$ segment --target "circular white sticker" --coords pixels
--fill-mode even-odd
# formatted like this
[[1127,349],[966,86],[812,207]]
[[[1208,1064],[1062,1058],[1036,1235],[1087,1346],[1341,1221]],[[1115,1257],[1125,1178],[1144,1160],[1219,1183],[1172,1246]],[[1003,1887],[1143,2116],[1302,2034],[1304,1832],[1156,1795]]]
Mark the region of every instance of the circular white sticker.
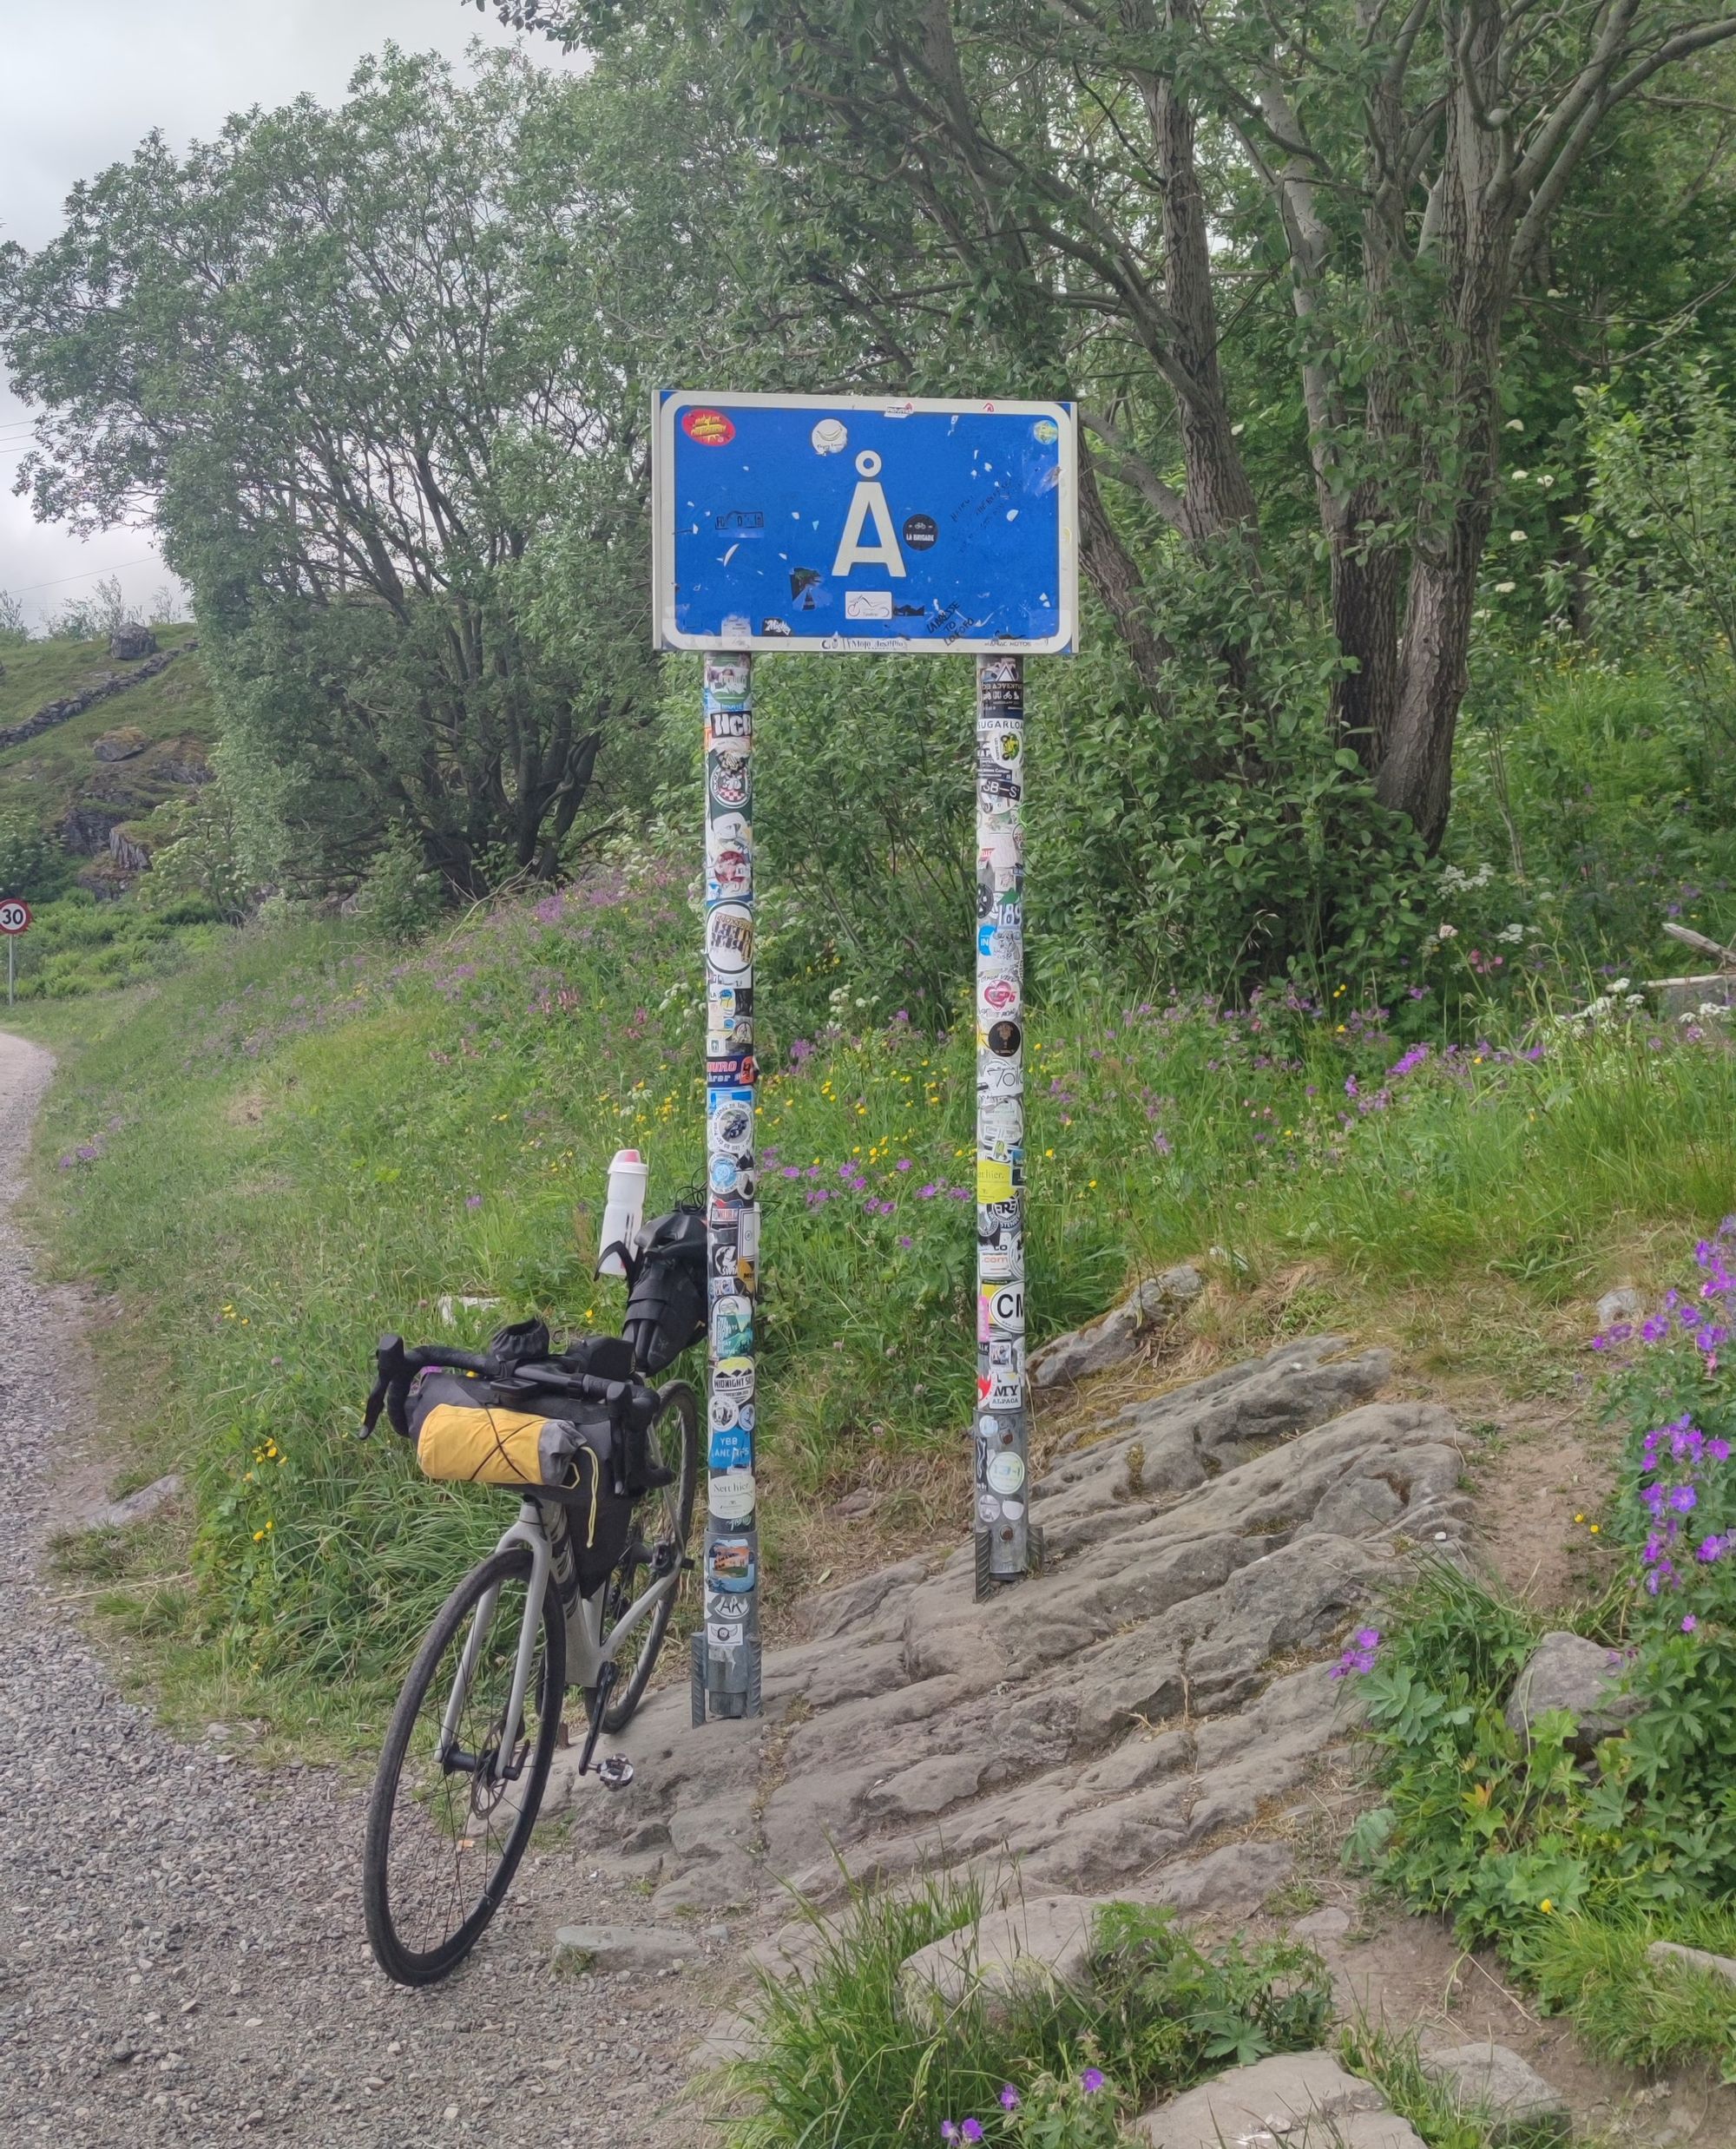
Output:
[[1015,1499],[1001,1502],[1001,1515],[1005,1520],[1016,1521],[1023,1516],[1025,1510],[1023,1502]]
[[732,1522],[744,1521],[753,1513],[756,1497],[755,1478],[752,1470],[738,1469],[715,1474],[708,1481],[708,1506],[711,1515]]
[[989,1459],[985,1473],[986,1483],[994,1493],[1005,1496],[1016,1495],[1023,1484],[1026,1473],[1024,1459],[1015,1450],[1002,1450]]
[[985,1493],[978,1495],[977,1510],[979,1520],[987,1524],[991,1524],[999,1519],[1000,1504],[994,1495]]
[[992,1438],[997,1435],[999,1430],[998,1418],[992,1415],[983,1415],[979,1421],[979,1432],[986,1437]]

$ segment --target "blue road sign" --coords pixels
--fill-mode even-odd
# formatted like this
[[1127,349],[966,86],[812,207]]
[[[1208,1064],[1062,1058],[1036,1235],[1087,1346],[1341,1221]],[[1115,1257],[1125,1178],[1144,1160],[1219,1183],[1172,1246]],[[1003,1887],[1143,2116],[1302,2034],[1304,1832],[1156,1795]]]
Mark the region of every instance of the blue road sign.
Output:
[[661,391],[657,401],[654,630],[661,647],[681,649],[1059,653],[1074,648],[1077,629],[1075,417],[1070,403],[911,400]]

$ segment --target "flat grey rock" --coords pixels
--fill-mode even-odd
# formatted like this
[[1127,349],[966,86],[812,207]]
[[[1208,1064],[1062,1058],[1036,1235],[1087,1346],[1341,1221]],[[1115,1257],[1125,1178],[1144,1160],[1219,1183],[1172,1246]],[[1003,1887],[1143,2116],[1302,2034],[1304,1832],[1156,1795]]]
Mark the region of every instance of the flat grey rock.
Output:
[[696,1960],[700,1953],[700,1943],[692,1934],[673,1930],[587,1924],[562,1926],[556,1931],[555,1944],[556,1965],[600,1973],[654,1973]]
[[1348,1911],[1336,1906],[1326,1906],[1297,1919],[1290,1928],[1292,1936],[1314,1943],[1340,1937],[1350,1929],[1351,1920]]
[[1608,1291],[1597,1303],[1595,1313],[1598,1330],[1607,1330],[1620,1322],[1641,1319],[1645,1312],[1645,1301],[1640,1291],[1631,1285],[1623,1285]]
[[976,1925],[934,1941],[906,1959],[899,1971],[900,2001],[908,2019],[920,2022],[937,2007],[949,2013],[975,1996],[990,2014],[1019,1995],[1057,1984],[1084,1991],[1090,1984],[1092,1929],[1101,1903],[1089,1897],[1060,1895],[1019,1902],[986,1914]]
[[1543,1636],[1516,1681],[1505,1713],[1509,1728],[1527,1735],[1531,1724],[1546,1712],[1562,1710],[1574,1718],[1577,1728],[1571,1747],[1581,1758],[1589,1759],[1602,1739],[1623,1732],[1645,1706],[1642,1696],[1621,1690],[1627,1666],[1620,1653],[1570,1632],[1553,1632]]
[[125,1528],[150,1518],[180,1497],[183,1488],[183,1479],[177,1474],[168,1474],[116,1502],[108,1503],[94,1512],[83,1526],[88,1528]]
[[1736,1959],[1669,1942],[1654,1942],[1647,1949],[1647,1960],[1657,1967],[1676,1967],[1712,1975],[1736,1985]]
[[1204,1278],[1190,1265],[1182,1263],[1141,1282],[1121,1304],[1099,1320],[1048,1344],[1031,1357],[1029,1370],[1034,1386],[1042,1390],[1088,1377],[1132,1360],[1150,1338],[1166,1328],[1205,1290]]
[[[1391,2149],[1410,2149],[1410,2129],[1390,2112],[1375,2085],[1348,2073],[1330,2052],[1314,2051],[1272,2058],[1232,2070],[1141,2116],[1135,2128],[1154,2149],[1332,2149],[1333,2144],[1351,2143],[1355,2149],[1375,2149],[1390,2141]],[[1357,2123],[1365,2119],[1380,2123],[1364,2133]]]
[[1450,2089],[1462,2109],[1489,2119],[1489,2141],[1497,2146],[1519,2134],[1546,2131],[1565,2137],[1572,2132],[1572,2114],[1565,2099],[1516,2051],[1491,2042],[1428,2051],[1419,2056],[1423,2071]]
[[1286,1883],[1294,1871],[1294,1854],[1287,1844],[1253,1841],[1225,1845],[1201,1857],[1163,1867],[1141,1891],[1141,1899],[1172,1907],[1185,1916],[1212,1913],[1253,1914],[1268,1895]]

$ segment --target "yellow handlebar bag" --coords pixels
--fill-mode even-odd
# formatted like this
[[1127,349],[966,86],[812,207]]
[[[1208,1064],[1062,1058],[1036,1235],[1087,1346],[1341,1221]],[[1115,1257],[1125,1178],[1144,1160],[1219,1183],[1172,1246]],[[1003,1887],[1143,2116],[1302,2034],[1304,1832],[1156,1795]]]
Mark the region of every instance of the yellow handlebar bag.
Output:
[[573,1489],[578,1482],[577,1456],[589,1452],[571,1422],[495,1407],[477,1407],[443,1402],[434,1404],[421,1419],[417,1443],[418,1460],[423,1473],[432,1479],[540,1489]]

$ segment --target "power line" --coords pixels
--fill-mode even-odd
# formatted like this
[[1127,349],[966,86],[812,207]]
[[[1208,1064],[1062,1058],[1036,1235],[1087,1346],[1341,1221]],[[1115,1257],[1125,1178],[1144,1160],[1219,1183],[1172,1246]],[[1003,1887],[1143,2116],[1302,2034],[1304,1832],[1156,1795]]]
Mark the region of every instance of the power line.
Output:
[[160,566],[163,563],[155,555],[140,555],[135,559],[60,578],[55,578],[18,588],[8,590],[6,594],[17,596],[85,579],[94,579],[120,571],[133,565],[155,562]]

